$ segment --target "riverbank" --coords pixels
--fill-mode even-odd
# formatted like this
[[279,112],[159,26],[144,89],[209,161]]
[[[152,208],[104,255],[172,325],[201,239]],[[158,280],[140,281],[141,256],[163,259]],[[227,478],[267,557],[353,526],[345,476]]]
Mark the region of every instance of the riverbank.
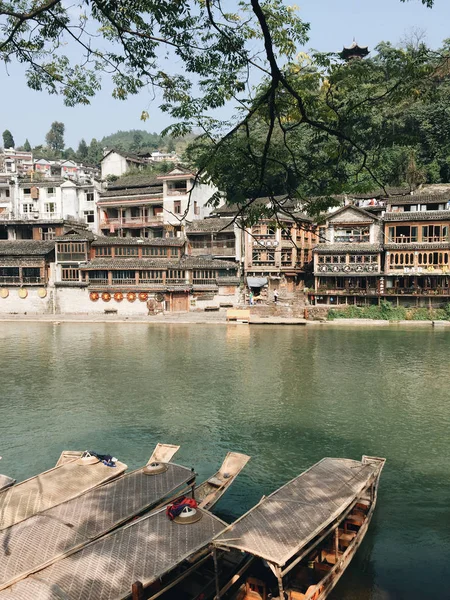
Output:
[[194,312],[186,313],[169,313],[151,316],[120,317],[116,315],[94,315],[72,314],[56,315],[52,314],[36,315],[0,315],[0,323],[12,322],[47,323],[59,324],[64,323],[101,323],[122,324],[126,323],[133,324],[208,324],[238,326],[247,325],[268,325],[330,327],[351,326],[391,327],[404,326],[417,328],[430,327],[450,327],[450,321],[436,320],[425,320],[421,321],[407,320],[394,320],[351,318],[343,318],[332,320],[310,320],[286,317],[263,317],[251,316],[248,323],[243,323],[226,320],[226,311],[199,313]]

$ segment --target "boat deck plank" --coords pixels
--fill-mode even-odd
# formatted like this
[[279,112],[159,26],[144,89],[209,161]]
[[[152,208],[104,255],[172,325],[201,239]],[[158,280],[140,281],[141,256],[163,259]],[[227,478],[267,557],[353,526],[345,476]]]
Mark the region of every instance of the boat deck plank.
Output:
[[37,577],[42,588],[34,592],[33,600],[118,600],[127,597],[130,593],[132,584],[138,580],[147,586],[175,568],[181,562],[207,545],[227,524],[207,511],[202,511],[202,518],[195,523],[181,524],[169,520],[165,513],[165,509],[161,509],[109,534],[68,557],[40,571],[36,576],[32,576],[14,585],[11,589],[0,592],[0,600],[29,600],[29,588]]
[[325,458],[296,478],[263,500],[255,507],[220,534],[214,542],[217,547],[232,547],[265,559],[276,565],[281,567],[325,527],[341,514],[362,491],[377,471],[377,466],[347,459]]
[[52,508],[10,528],[0,532],[0,590],[49,564],[117,527],[124,522],[153,506],[169,494],[175,491],[192,479],[193,475],[191,469],[170,463],[166,471],[155,475],[145,475],[141,469],[88,492],[81,496]]
[[117,462],[115,467],[109,467],[101,462],[94,464],[81,464],[77,459],[45,472],[15,485],[0,493],[0,530],[3,530],[22,521],[34,515],[80,495],[87,491],[121,475],[128,467],[123,463]]

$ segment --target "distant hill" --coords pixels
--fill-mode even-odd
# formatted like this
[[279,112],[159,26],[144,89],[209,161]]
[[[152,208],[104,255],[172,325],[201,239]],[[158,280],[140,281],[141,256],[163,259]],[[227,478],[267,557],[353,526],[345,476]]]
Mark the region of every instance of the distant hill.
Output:
[[119,131],[104,137],[100,142],[101,147],[115,148],[133,152],[152,151],[158,150],[171,152],[175,151],[181,155],[185,148],[190,141],[196,137],[193,135],[182,138],[173,138],[170,136],[163,137],[159,134],[137,129],[133,130]]

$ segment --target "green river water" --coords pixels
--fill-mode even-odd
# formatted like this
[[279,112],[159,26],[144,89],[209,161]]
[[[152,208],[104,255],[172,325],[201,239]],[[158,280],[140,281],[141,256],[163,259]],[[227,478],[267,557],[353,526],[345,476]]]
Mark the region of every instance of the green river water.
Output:
[[145,463],[156,441],[181,444],[175,462],[196,467],[200,480],[215,471],[229,449],[249,453],[253,458],[217,508],[218,515],[230,521],[288,480],[325,456],[360,458],[363,453],[386,457],[376,514],[362,546],[330,598],[335,600],[450,599],[450,393],[448,381],[450,332],[428,328],[379,328],[177,325],[1,323],[0,330],[0,472],[22,479],[52,466],[63,449],[91,449],[115,455],[133,468]]

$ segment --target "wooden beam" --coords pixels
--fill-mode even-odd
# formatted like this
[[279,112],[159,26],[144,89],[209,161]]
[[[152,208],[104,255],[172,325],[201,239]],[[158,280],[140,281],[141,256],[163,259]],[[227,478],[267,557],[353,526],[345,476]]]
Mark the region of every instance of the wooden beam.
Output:
[[132,600],[143,600],[144,596],[143,595],[143,586],[141,582],[140,581],[136,581],[136,582],[132,584]]

